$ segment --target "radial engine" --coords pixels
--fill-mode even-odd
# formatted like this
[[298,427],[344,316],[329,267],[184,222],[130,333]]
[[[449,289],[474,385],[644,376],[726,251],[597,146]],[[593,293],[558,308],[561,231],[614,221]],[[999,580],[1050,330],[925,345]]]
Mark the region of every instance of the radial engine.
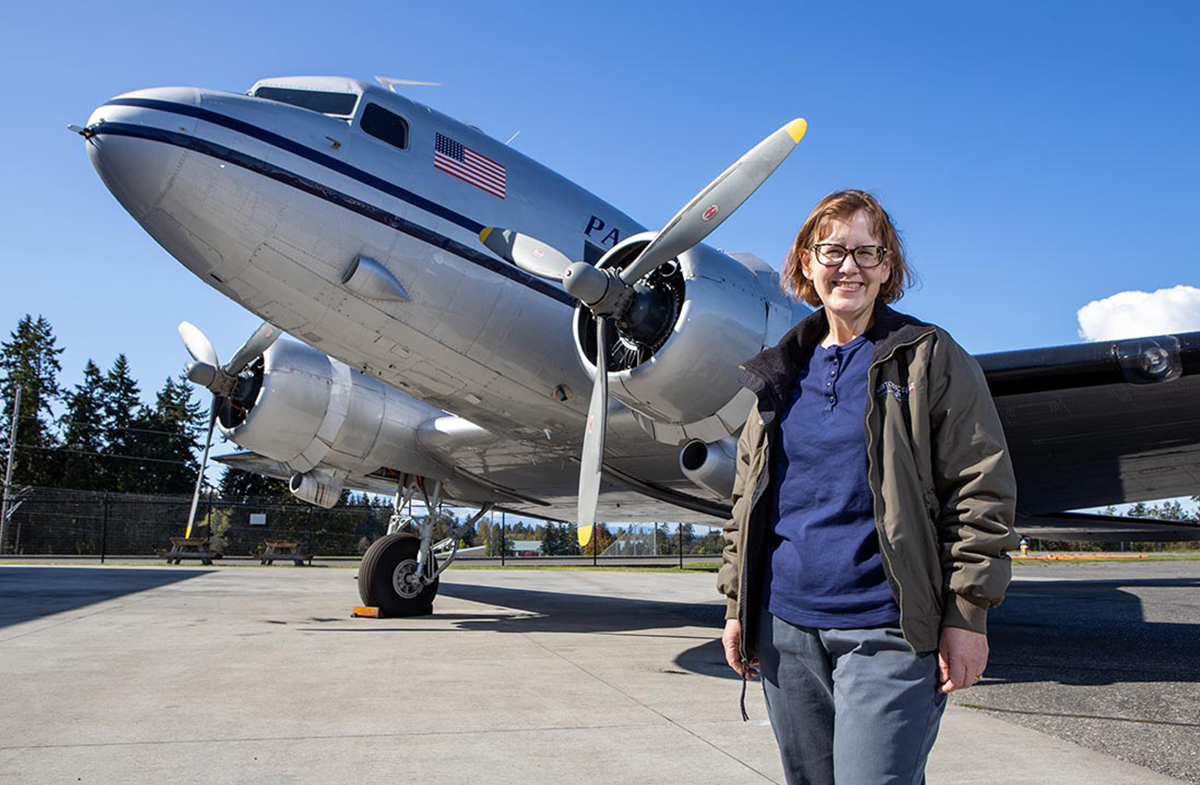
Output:
[[385,466],[403,466],[406,472],[434,478],[448,477],[451,471],[420,448],[415,438],[419,424],[445,413],[413,399],[378,380],[304,344],[280,338],[242,374],[226,405],[220,406],[218,424],[224,435],[244,448],[286,464],[295,472],[289,485],[293,493],[305,501],[329,508],[337,503],[345,478],[350,474],[369,474]]
[[[778,274],[763,261],[751,255],[731,256],[702,244],[682,253],[633,286],[633,305],[620,320],[609,320],[609,393],[631,409],[642,428],[661,443],[678,444],[695,439],[711,443],[737,433],[745,421],[752,398],[739,379],[738,366],[765,348],[776,343],[793,323],[792,305],[779,289]],[[596,322],[583,304],[577,307],[573,330],[578,356],[592,375],[596,370]],[[601,266],[620,268],[635,259],[654,235],[647,233],[630,237],[607,254]]]

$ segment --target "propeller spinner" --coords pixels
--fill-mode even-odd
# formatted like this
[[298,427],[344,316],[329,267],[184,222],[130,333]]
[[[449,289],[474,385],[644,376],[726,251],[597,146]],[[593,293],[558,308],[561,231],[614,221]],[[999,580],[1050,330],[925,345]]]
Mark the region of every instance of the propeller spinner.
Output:
[[577,525],[582,545],[590,535],[598,502],[608,402],[607,363],[609,349],[605,326],[606,319],[615,318],[618,330],[628,323],[638,296],[632,285],[699,243],[739,208],[788,156],[807,131],[806,120],[796,119],[769,135],[700,191],[670,220],[623,270],[605,269],[582,262],[571,262],[569,257],[540,240],[518,232],[487,227],[480,234],[481,243],[502,258],[533,276],[560,282],[568,292],[591,310],[596,324],[596,370],[580,462]]

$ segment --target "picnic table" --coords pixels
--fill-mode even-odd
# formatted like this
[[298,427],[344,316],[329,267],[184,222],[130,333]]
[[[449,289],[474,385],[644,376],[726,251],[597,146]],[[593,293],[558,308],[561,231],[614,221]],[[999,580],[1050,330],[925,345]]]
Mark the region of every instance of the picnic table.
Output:
[[170,537],[172,548],[168,551],[159,551],[160,555],[166,558],[168,564],[180,564],[183,559],[197,559],[206,565],[211,565],[213,559],[222,558],[222,554],[211,549],[210,540],[205,538]]
[[292,560],[296,566],[302,566],[306,558],[311,565],[311,555],[302,553],[299,541],[280,541],[266,540],[260,557],[261,563],[265,565],[273,564],[274,559]]

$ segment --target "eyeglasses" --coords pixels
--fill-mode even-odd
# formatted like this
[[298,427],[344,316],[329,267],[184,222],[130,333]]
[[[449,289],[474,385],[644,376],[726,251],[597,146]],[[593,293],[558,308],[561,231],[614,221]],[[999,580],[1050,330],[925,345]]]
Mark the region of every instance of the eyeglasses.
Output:
[[818,262],[824,266],[830,267],[841,265],[848,254],[852,256],[856,264],[862,268],[872,268],[878,266],[884,259],[888,249],[882,246],[872,245],[865,245],[850,249],[839,244],[827,243],[820,243],[812,246]]

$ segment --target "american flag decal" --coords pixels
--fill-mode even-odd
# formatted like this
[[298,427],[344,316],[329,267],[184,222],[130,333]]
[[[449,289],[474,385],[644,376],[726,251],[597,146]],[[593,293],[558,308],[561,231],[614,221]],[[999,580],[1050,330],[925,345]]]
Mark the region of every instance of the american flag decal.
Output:
[[506,171],[504,166],[441,133],[436,133],[434,167],[461,179],[503,200],[506,192]]

